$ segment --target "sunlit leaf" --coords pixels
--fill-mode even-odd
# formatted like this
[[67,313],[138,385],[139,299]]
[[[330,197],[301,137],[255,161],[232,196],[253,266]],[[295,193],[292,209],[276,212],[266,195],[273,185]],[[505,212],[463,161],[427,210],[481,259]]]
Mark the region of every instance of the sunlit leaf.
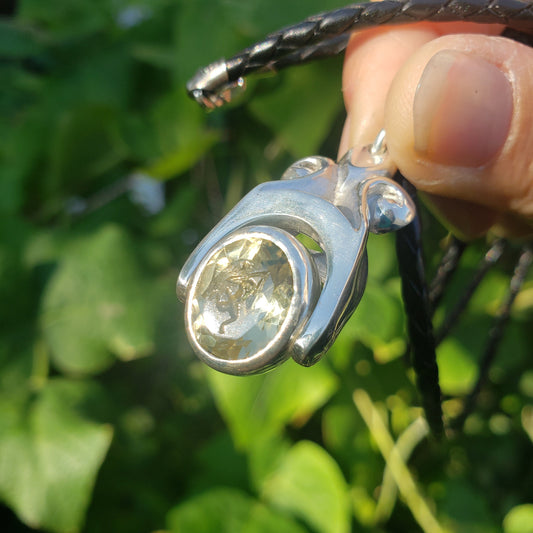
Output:
[[126,235],[115,227],[109,226],[90,237],[79,241],[69,248],[48,285],[43,301],[42,320],[45,337],[51,348],[53,361],[65,371],[80,373],[97,372],[110,365],[116,357],[127,361],[148,354],[152,348],[153,320],[152,306],[146,284],[139,271],[136,258]]
[[336,389],[336,378],[325,364],[318,364],[310,368],[303,368],[289,361],[266,375],[245,377],[234,377],[211,371],[207,374],[218,406],[229,427],[237,446],[247,448],[256,440],[266,435],[271,435],[282,430],[287,423],[301,423],[307,420],[317,408],[324,404]]
[[480,311],[495,314],[509,288],[509,279],[508,275],[501,271],[495,270],[491,270],[487,275],[474,294],[469,304],[470,311]]
[[368,276],[371,281],[382,281],[388,277],[394,272],[397,263],[395,245],[395,237],[392,233],[380,235],[370,233],[367,243],[367,248],[369,267]]
[[465,394],[470,390],[474,383],[477,375],[477,366],[469,352],[453,338],[449,338],[442,343],[437,352],[437,359],[439,370],[439,378],[441,389],[444,394],[455,395]]
[[302,527],[288,517],[276,512],[242,492],[235,489],[225,488],[216,488],[192,498],[184,502],[170,511],[167,518],[168,528],[172,533],[274,533],[306,533]]
[[533,504],[523,504],[514,507],[508,512],[504,519],[503,525],[504,533],[528,533],[532,531],[533,527]]
[[384,290],[383,284],[379,284],[369,279],[362,298],[348,326],[349,333],[352,338],[360,340],[369,347],[375,349],[399,337],[403,337],[403,311],[401,303],[395,296],[390,294],[388,290]]
[[291,513],[303,520],[319,533],[342,533],[350,531],[350,514],[348,488],[338,465],[332,457],[320,446],[310,441],[301,441],[293,446],[285,456],[278,469],[265,480],[262,491],[263,497],[274,505]]
[[18,410],[13,410],[14,404],[7,398],[0,399],[0,498],[13,508],[22,521],[34,528],[42,527],[54,532],[63,533],[80,531],[97,473],[110,445],[112,434],[111,427],[86,420],[77,410],[90,393],[90,388],[87,384],[57,380],[49,383],[29,406],[20,405]]
[[278,435],[267,435],[263,437],[256,439],[248,452],[250,477],[255,488],[260,492],[266,480],[271,475],[281,467],[286,454],[291,447],[291,443],[286,436]]

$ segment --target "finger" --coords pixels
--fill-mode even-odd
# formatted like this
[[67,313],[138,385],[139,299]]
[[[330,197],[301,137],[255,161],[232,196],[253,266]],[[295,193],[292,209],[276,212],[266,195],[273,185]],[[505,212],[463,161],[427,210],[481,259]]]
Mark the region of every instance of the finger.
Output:
[[[453,198],[487,208],[495,218],[497,213],[512,213],[530,224],[533,220],[533,130],[530,125],[533,112],[533,49],[504,38],[475,35],[449,35],[429,42],[414,53],[398,72],[388,94],[385,112],[385,125],[389,150],[396,164],[418,189],[440,197]],[[440,206],[446,217],[456,208],[452,205]],[[487,225],[495,221],[487,217]]]
[[353,146],[371,143],[384,125],[384,112],[387,95],[394,76],[405,62],[419,47],[433,39],[437,35],[427,25],[415,26],[411,25],[395,29],[380,28],[355,34],[351,39],[345,55],[342,85],[347,117],[339,149],[340,157]]
[[343,73],[343,93],[345,105],[348,113],[339,149],[340,157],[352,146],[373,142],[378,132],[384,127],[384,110],[386,98],[394,76],[409,57],[424,44],[446,33],[471,32],[490,33],[496,35],[502,31],[502,26],[496,25],[461,23],[419,23],[396,27],[380,27],[356,33],[352,36],[346,51]]

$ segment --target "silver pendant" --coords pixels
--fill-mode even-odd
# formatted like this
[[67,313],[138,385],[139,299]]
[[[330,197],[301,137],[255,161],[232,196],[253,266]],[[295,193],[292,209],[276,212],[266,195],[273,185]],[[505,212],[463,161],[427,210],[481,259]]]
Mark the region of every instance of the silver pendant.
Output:
[[[182,268],[177,283],[177,297],[185,303],[185,319],[187,335],[196,354],[212,368],[232,375],[244,375],[265,372],[291,357],[301,365],[309,366],[317,362],[331,345],[361,299],[367,279],[366,243],[369,231],[378,234],[396,230],[410,223],[415,215],[415,208],[409,195],[391,179],[394,168],[386,149],[382,131],[374,144],[350,151],[337,163],[325,157],[313,156],[297,161],[286,170],[280,180],[261,184],[245,196],[198,245]],[[307,235],[318,245],[316,250],[307,249],[298,239],[298,235]]]

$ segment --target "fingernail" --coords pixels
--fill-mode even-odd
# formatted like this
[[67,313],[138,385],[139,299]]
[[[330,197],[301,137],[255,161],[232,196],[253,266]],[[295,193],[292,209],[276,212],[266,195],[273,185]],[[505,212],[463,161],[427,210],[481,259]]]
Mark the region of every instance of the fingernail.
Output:
[[507,138],[513,111],[513,101],[511,84],[500,69],[485,60],[458,52],[445,50],[438,53],[429,61],[424,70],[416,90],[414,102],[414,131],[415,149],[433,162],[454,166],[476,167],[486,164],[497,155]]

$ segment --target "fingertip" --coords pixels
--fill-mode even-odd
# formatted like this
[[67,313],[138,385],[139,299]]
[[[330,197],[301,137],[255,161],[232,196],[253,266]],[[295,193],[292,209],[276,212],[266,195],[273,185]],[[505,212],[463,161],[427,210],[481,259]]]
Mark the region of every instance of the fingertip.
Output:
[[[401,170],[421,191],[482,205],[500,212],[510,210],[533,218],[533,168],[530,155],[533,150],[533,134],[530,126],[533,86],[533,51],[529,48],[504,38],[478,35],[448,35],[429,42],[414,53],[400,70],[391,85],[385,108],[385,124],[389,149],[394,160]],[[438,119],[425,126],[425,143],[416,139],[415,114],[415,97],[430,62],[440,54],[445,60],[436,65],[438,76],[432,80],[434,91],[421,107],[426,115],[439,114]],[[449,82],[449,69],[456,69],[454,82],[451,86],[452,98],[443,98],[441,93],[445,84]],[[458,68],[455,62],[455,54],[463,63]],[[465,91],[470,94],[465,102]],[[442,83],[437,82],[440,75]]]

